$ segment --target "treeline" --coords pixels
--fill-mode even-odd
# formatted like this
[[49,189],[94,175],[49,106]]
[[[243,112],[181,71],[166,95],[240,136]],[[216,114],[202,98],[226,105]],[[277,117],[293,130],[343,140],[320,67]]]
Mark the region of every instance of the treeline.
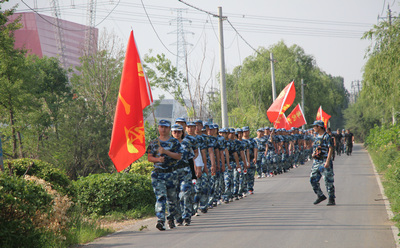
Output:
[[393,19],[391,22],[387,21],[383,21],[373,27],[370,31],[366,32],[363,38],[373,41],[371,45],[368,49],[366,55],[367,61],[364,68],[362,83],[362,88],[355,104],[351,105],[345,112],[346,124],[361,140],[365,140],[370,130],[376,126],[389,127],[397,122],[400,112],[400,59],[400,19]]
[[43,160],[55,165],[66,172],[70,178],[75,179],[79,176],[85,176],[92,173],[109,172],[115,171],[108,156],[109,144],[124,55],[124,51],[115,36],[104,31],[99,42],[99,47],[96,53],[81,57],[81,66],[68,71],[62,68],[58,59],[45,57],[41,58],[33,55],[27,55],[27,51],[20,49],[14,49],[14,41],[13,32],[22,26],[17,18],[16,22],[7,23],[8,18],[14,11],[2,11],[0,18],[0,129],[4,155],[5,159],[26,158],[34,158]]
[[351,105],[345,112],[346,124],[361,141],[365,141],[365,144],[373,160],[378,172],[383,176],[384,180],[382,180],[386,195],[390,201],[396,226],[400,226],[400,196],[399,192],[400,186],[400,126],[397,120],[400,114],[400,59],[400,20],[394,17],[391,21],[387,20],[381,22],[373,27],[370,31],[366,32],[363,38],[368,39],[372,41],[366,55],[367,61],[364,67],[364,71],[362,81],[362,89],[355,103]]
[[[235,67],[232,72],[226,75],[229,116],[231,116],[231,121],[238,126],[250,124],[254,128],[268,125],[271,125],[267,119],[266,115],[266,111],[273,102],[272,95],[272,85],[270,59],[270,53],[272,52],[275,58],[274,65],[276,88],[276,95],[288,84],[294,80],[296,89],[296,98],[293,105],[286,111],[288,115],[299,102],[301,105],[301,79],[304,79],[304,99],[306,120],[310,124],[315,120],[318,108],[322,104],[324,111],[331,115],[330,123],[333,128],[344,128],[343,115],[343,110],[347,108],[349,99],[349,94],[344,85],[343,77],[329,75],[317,66],[315,59],[310,55],[306,54],[302,48],[296,45],[288,47],[282,40],[268,49],[262,47],[258,49],[255,55],[247,57],[244,61],[242,65]],[[220,105],[219,101],[215,101],[213,108],[215,116],[219,116],[220,110]]]

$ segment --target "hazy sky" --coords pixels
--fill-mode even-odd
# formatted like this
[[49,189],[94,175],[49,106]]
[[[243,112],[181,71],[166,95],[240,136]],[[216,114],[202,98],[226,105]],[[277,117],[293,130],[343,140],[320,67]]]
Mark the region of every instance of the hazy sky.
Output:
[[[371,42],[360,39],[363,33],[376,24],[379,16],[386,17],[388,4],[391,8],[393,16],[398,16],[399,4],[396,0],[253,0],[246,1],[230,0],[203,0],[199,1],[184,0],[188,3],[208,12],[217,13],[218,6],[222,7],[223,12],[239,33],[253,48],[268,47],[282,40],[289,46],[296,44],[304,49],[305,53],[314,57],[318,66],[328,74],[344,77],[346,88],[350,91],[352,81],[362,79],[362,68],[365,62],[364,57],[366,48]],[[152,48],[154,54],[163,53],[175,63],[177,50],[173,43],[177,42],[177,35],[173,32],[177,29],[174,20],[177,16],[176,8],[183,8],[182,17],[187,21],[183,22],[185,30],[195,34],[186,34],[185,39],[194,46],[188,46],[190,68],[194,73],[198,72],[203,52],[206,48],[206,72],[216,75],[219,71],[218,19],[201,11],[192,8],[176,0],[97,0],[96,20],[97,28],[112,31],[121,38],[121,42],[126,46],[130,30],[133,29],[138,47],[142,56]],[[231,72],[233,68],[241,64],[244,58],[255,53],[253,49],[241,39],[226,20],[224,26],[225,59],[227,72]],[[87,1],[69,0],[59,0],[61,18],[86,25],[86,13]],[[39,13],[50,15],[49,1],[39,0],[23,0],[26,4],[33,8],[36,6]],[[28,7],[21,1],[14,0],[2,5],[2,9],[18,3],[18,11],[29,11]],[[154,32],[145,13],[142,2],[145,6],[149,17],[159,37]],[[214,87],[218,88],[218,82],[214,79]],[[164,43],[168,50],[161,44]]]

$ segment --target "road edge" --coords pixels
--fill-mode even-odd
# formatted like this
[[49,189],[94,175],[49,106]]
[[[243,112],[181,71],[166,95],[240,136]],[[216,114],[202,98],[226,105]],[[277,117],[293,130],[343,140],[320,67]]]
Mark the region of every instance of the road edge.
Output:
[[[389,220],[392,220],[394,216],[394,215],[391,209],[390,203],[384,192],[384,188],[381,181],[380,176],[377,171],[376,168],[376,167],[368,151],[364,148],[362,148],[366,150],[372,165],[373,165],[374,174],[378,184],[380,191],[382,195],[385,206]],[[391,227],[392,232],[395,242],[396,248],[400,248],[400,239],[398,235],[399,234],[399,230],[396,226],[392,224]]]

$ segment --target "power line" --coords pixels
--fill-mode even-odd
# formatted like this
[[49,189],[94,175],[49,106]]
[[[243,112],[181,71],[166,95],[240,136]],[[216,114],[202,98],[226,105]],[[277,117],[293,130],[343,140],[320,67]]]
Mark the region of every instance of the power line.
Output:
[[[28,4],[23,1],[25,0],[21,0],[24,5],[28,7],[31,11],[35,12],[40,18],[52,25],[63,30],[70,31],[86,31],[93,27],[89,27],[89,28],[75,30],[71,29],[69,29],[58,26],[45,18],[37,11],[29,6]],[[120,0],[119,0],[115,7],[98,23],[94,26],[95,27],[96,27],[106,20],[119,4],[120,2]]]
[[153,25],[153,24],[148,14],[145,6],[143,2],[143,0],[141,0],[142,5],[147,17],[149,22],[150,22],[150,24],[158,39],[167,51],[173,55],[173,56],[177,56],[177,55],[170,51],[167,47],[163,42],[159,36]]

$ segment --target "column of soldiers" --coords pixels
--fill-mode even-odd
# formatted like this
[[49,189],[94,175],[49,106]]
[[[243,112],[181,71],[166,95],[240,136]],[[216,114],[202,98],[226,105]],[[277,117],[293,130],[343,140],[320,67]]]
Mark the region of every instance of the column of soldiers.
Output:
[[223,128],[219,129],[218,125],[197,120],[193,122],[186,122],[185,118],[178,118],[173,125],[167,120],[159,120],[158,127],[160,137],[150,142],[147,151],[149,161],[154,163],[154,169],[151,174],[152,185],[156,198],[155,210],[158,220],[155,228],[162,230],[166,230],[166,222],[170,229],[182,225],[186,226],[190,225],[192,216],[203,214],[223,203],[228,204],[254,193],[254,182],[257,173],[257,178],[272,177],[285,172],[300,165],[309,160],[312,152],[312,133],[296,128],[288,130],[265,127],[257,130],[257,137],[250,138],[250,127],[236,128]]

